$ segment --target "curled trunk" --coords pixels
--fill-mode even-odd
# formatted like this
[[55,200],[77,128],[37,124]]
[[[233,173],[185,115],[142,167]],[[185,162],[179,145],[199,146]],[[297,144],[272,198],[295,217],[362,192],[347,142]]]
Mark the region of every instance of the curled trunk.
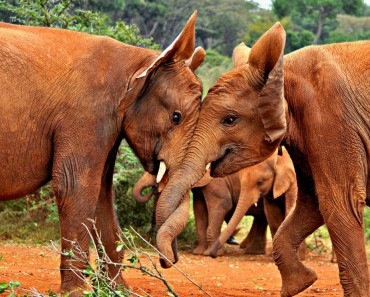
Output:
[[[145,172],[143,176],[136,182],[134,187],[133,188],[133,196],[136,201],[140,203],[146,203],[152,196],[155,193],[156,189],[156,177],[147,172]],[[150,191],[145,195],[142,194],[142,193],[144,189],[149,188],[147,187],[151,187]]]

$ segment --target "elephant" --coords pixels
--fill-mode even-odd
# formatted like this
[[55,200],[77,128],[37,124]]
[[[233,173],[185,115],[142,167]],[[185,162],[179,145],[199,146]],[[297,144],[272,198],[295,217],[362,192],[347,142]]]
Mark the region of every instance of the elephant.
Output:
[[[276,152],[266,160],[253,166],[242,169],[236,173],[227,176],[222,178],[215,178],[202,188],[192,188],[194,204],[194,212],[197,229],[197,237],[198,245],[194,251],[199,254],[211,255],[211,249],[214,242],[219,241],[218,248],[215,254],[222,255],[222,246],[233,233],[243,217],[245,215],[254,210],[260,200],[264,213],[255,213],[256,226],[259,238],[247,252],[258,254],[264,254],[266,239],[263,239],[264,227],[263,223],[267,220],[273,239],[277,230],[283,221],[285,217],[295,206],[297,195],[297,185],[296,176],[293,163],[285,147],[281,147],[281,156]],[[220,235],[221,226],[225,218],[231,211],[232,216],[226,227]],[[300,257],[304,258],[305,247],[303,242]]]
[[[193,198],[193,208],[196,227],[196,239],[195,246],[193,250],[193,254],[198,255],[210,256],[210,249],[213,243],[219,236],[223,222],[228,223],[235,209],[234,201],[232,201],[232,194],[227,187],[225,180],[226,178],[217,178],[208,185],[202,188],[192,188]],[[267,233],[268,224],[266,218],[263,207],[263,200],[260,200],[257,204],[251,207],[245,214],[253,217],[253,223],[246,237],[239,246],[244,249],[245,254],[253,254],[257,255],[266,253]],[[225,254],[221,246],[217,253],[218,256]],[[239,230],[234,229],[233,235]],[[209,203],[211,201],[217,202],[215,204]],[[219,184],[221,187],[217,188]]]
[[[169,173],[181,161],[194,130],[199,115],[202,92],[202,84],[194,72],[205,58],[205,51],[201,48],[194,49],[196,11],[189,19],[180,35],[163,52],[125,44],[110,38],[59,29],[25,26],[0,23],[0,112],[2,116],[0,124],[0,200],[16,199],[34,191],[51,180],[59,212],[62,251],[72,250],[77,253],[73,241],[87,254],[89,249],[89,232],[93,235],[91,219],[93,220],[110,259],[114,262],[121,262],[124,253],[116,250],[119,230],[113,203],[112,184],[115,160],[121,141],[125,139],[139,158],[145,170],[153,174],[157,173],[161,164],[165,164]],[[60,267],[61,281],[60,292],[65,293],[72,292],[71,297],[80,295],[84,285],[82,272],[86,264],[72,261],[62,253]],[[117,265],[107,265],[108,274],[119,284],[126,285]],[[176,241],[171,241],[170,245],[176,246]]]
[[[298,196],[296,206],[277,231],[273,243],[273,257],[282,277],[281,296],[293,296],[304,290],[316,281],[318,275],[300,261],[297,252],[299,244],[320,226],[326,223],[337,257],[340,279],[344,296],[369,296],[369,275],[365,250],[363,212],[370,199],[370,58],[370,41],[365,41],[309,46],[284,56],[286,34],[282,24],[276,23],[258,39],[251,49],[242,44],[235,49],[238,54],[234,55],[234,68],[222,75],[210,89],[203,102],[197,125],[183,161],[171,175],[159,199],[157,207],[158,229],[165,223],[168,229],[168,219],[183,199],[184,193],[210,168],[212,177],[224,176],[246,167],[254,165],[268,158],[281,143],[286,147],[294,163],[298,185]],[[218,249],[216,241],[214,250]]]
[[[243,241],[242,246],[246,248],[246,253],[257,254],[265,254],[267,223],[270,227],[272,236],[273,237],[287,214],[294,208],[297,194],[297,186],[294,166],[286,149],[282,147],[280,156],[277,151],[268,159],[261,163],[222,178],[210,178],[208,173],[192,187],[194,212],[197,231],[197,246],[193,249],[194,254],[210,255],[211,246],[219,237],[223,221],[231,217],[231,221],[221,236],[223,240],[219,239],[221,243],[217,255],[223,254],[221,247],[235,230],[244,215],[251,215],[255,217],[248,237]],[[146,203],[155,193],[154,204],[155,210],[159,192],[156,186],[156,176],[145,172],[135,184],[133,191],[133,198],[140,203]],[[151,188],[146,195],[141,194],[145,188]],[[302,245],[301,258],[304,258],[304,246]]]

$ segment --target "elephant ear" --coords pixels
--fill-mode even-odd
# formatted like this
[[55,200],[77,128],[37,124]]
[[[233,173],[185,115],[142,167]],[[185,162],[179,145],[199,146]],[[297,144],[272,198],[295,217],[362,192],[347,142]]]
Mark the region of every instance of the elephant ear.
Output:
[[[134,74],[130,79],[124,99],[120,103],[118,107],[118,114],[123,115],[126,109],[127,104],[140,95],[152,72],[165,63],[176,60],[185,62],[191,58],[194,50],[195,40],[195,23],[197,15],[197,10],[190,17],[181,33],[177,37],[149,66],[138,70]],[[197,56],[202,55],[198,50]]]
[[185,62],[192,71],[195,72],[196,69],[201,65],[204,60],[206,56],[206,54],[205,50],[201,47],[199,45],[194,51],[194,52],[190,58]]
[[265,82],[258,98],[258,110],[266,133],[265,140],[272,143],[279,139],[282,139],[286,129],[286,122],[284,104],[284,88],[283,57],[285,42],[285,31],[280,23],[277,23],[267,31],[256,43],[252,48],[249,56],[248,63],[253,70],[260,76],[261,81]]
[[285,147],[282,147],[282,155],[277,157],[276,170],[276,174],[274,183],[273,188],[273,196],[275,199],[286,193],[291,186],[296,180],[296,176],[293,163]]
[[246,65],[248,62],[249,57],[251,49],[244,44],[245,43],[241,43],[234,49],[232,57],[234,68],[244,65]]

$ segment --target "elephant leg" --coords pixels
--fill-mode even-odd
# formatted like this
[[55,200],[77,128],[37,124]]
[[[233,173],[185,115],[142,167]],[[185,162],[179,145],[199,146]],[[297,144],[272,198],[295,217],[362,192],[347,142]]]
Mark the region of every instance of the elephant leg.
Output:
[[[209,199],[208,197],[209,193],[205,193],[205,199],[207,204],[208,214],[207,240],[208,246],[206,250],[203,254],[209,256],[211,252],[211,248],[213,244],[218,238],[221,232],[222,225],[227,214],[232,208],[231,197],[228,193],[226,197],[225,195],[221,195],[221,193],[217,193],[213,192],[212,194],[215,199]],[[222,246],[217,250],[217,255],[223,255],[223,250]]]
[[310,234],[323,224],[323,219],[317,205],[312,197],[304,191],[304,183],[299,191],[296,207],[288,216],[277,231],[273,240],[273,257],[282,277],[282,283],[281,296],[294,296],[308,287],[317,279],[315,272],[303,265],[298,256],[298,249],[302,241]]
[[[82,272],[87,266],[86,261],[88,261],[90,237],[88,233],[92,234],[92,224],[90,220],[94,219],[98,199],[100,190],[102,173],[103,169],[89,160],[76,160],[76,158],[69,157],[62,160],[55,160],[53,168],[53,188],[55,193],[58,206],[61,236],[61,246],[62,250],[60,270],[61,272],[61,293],[68,293],[73,292],[68,296],[80,296],[85,286],[84,276]],[[71,250],[82,261],[76,260],[71,260],[70,256],[63,254]],[[59,157],[64,154],[58,154]]]
[[[365,247],[363,223],[363,210],[365,206],[365,191],[352,184],[349,188],[335,193],[338,195],[329,195],[335,192],[326,193],[320,197],[320,208],[329,232],[337,258],[340,280],[342,286],[344,291],[344,296],[369,296],[369,277]],[[319,189],[319,193],[323,193]],[[336,200],[336,203],[331,202]]]
[[[282,197],[274,200],[272,200],[268,198],[264,198],[264,209],[267,219],[268,224],[271,232],[272,238],[274,238],[277,231],[279,227],[280,227],[284,220],[285,214],[284,198]],[[303,240],[299,248],[299,256],[300,260],[304,260],[305,259],[306,249],[306,245],[305,240]]]
[[284,210],[278,202],[277,199],[284,199],[282,198],[278,198],[274,200],[272,200],[268,198],[264,198],[264,209],[269,227],[271,232],[272,237],[273,239],[278,229],[284,220]]
[[[100,193],[95,216],[96,216],[96,222],[97,234],[93,232],[95,244],[98,245],[100,239],[106,253],[109,258],[112,262],[120,264],[123,260],[124,252],[123,250],[119,251],[116,250],[116,242],[120,240],[121,230],[119,226],[114,207],[112,186],[113,182],[114,165],[117,149],[113,149],[108,159],[103,176]],[[107,269],[108,275],[110,279],[115,281],[117,284],[121,284],[127,287],[127,283],[123,279],[120,266],[108,264]],[[102,253],[98,255],[104,260]]]
[[255,216],[253,222],[252,226],[247,236],[240,245],[240,248],[245,248],[245,254],[253,254],[257,255],[261,254],[261,255],[266,253],[267,229],[267,221],[265,216]]
[[208,222],[208,215],[207,208],[201,187],[192,189],[193,197],[193,208],[196,227],[196,246],[193,250],[193,254],[199,255],[203,254],[207,247],[207,238],[206,238]]

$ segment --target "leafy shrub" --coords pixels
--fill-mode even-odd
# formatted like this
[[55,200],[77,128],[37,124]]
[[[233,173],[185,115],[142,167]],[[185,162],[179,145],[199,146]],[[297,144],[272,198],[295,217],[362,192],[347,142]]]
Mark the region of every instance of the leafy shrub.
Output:
[[0,1],[0,12],[3,11],[2,16],[0,13],[0,18],[4,21],[33,26],[42,26],[60,28],[100,35],[108,36],[128,44],[158,49],[158,45],[154,44],[152,39],[143,38],[140,34],[139,30],[136,25],[128,25],[122,22],[113,22],[108,16],[101,13],[88,10],[79,9],[75,1],[69,0],[39,0],[35,1],[27,0],[16,0],[12,3],[4,1]]
[[131,226],[137,229],[142,234],[147,234],[151,229],[153,203],[153,199],[144,204],[140,204],[135,201],[132,196],[132,190],[135,183],[144,172],[138,160],[126,142],[124,141],[121,145],[115,166],[114,185],[114,191],[116,208],[120,225],[126,227]]

